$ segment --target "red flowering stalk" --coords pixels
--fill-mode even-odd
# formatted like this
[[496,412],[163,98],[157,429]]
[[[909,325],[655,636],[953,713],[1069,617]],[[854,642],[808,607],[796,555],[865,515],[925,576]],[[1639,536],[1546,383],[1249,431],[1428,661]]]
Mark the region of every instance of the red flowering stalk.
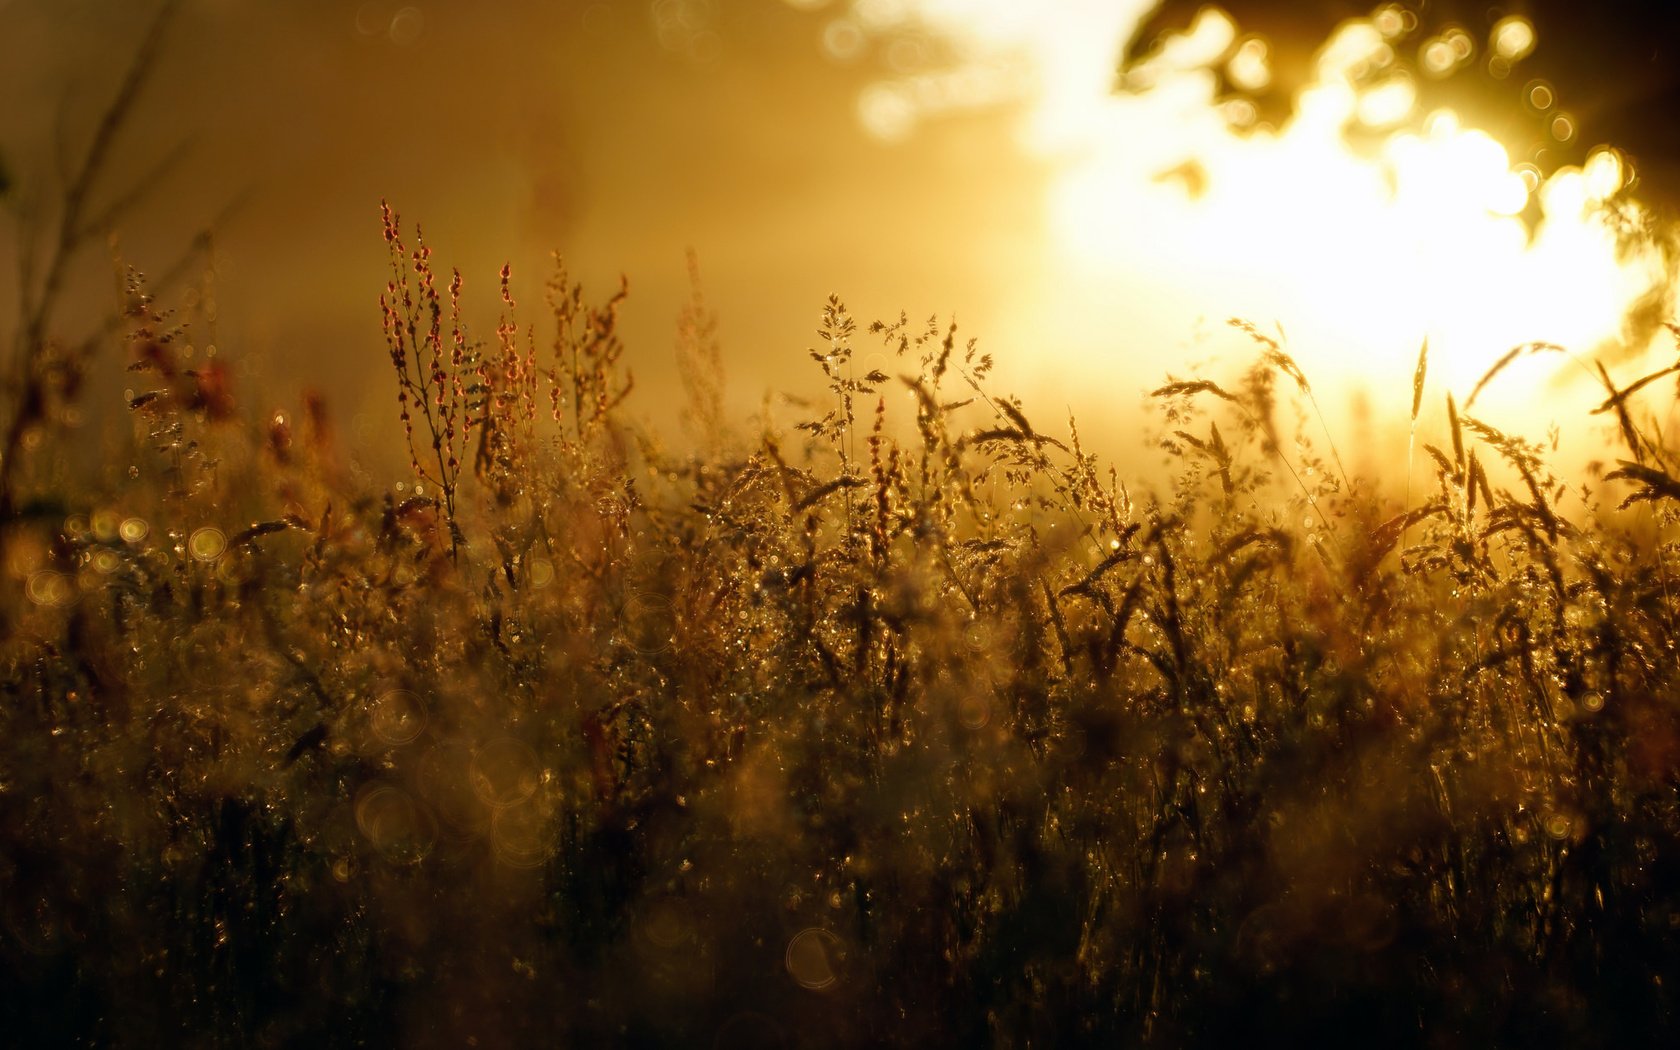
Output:
[[525,352],[521,352],[518,325],[513,315],[517,305],[511,293],[511,267],[505,263],[500,272],[500,293],[505,310],[499,318],[496,330],[497,352],[494,362],[480,359],[477,372],[482,399],[479,403],[481,430],[476,471],[497,488],[499,499],[511,495],[510,479],[517,473],[516,465],[534,440],[536,378],[532,335],[527,331]]
[[[416,247],[410,252],[402,237],[399,215],[382,200],[382,224],[391,262],[391,278],[380,298],[385,338],[398,383],[398,402],[414,473],[420,484],[434,486],[449,524],[453,557],[465,541],[457,523],[457,500],[462,461],[471,432],[484,421],[469,414],[475,385],[467,380],[478,373],[476,357],[468,344],[460,313],[461,276],[454,270],[449,287],[449,345],[446,352],[443,333],[444,308],[421,229],[416,227]],[[416,441],[416,417],[425,430]]]
[[633,388],[633,377],[626,368],[620,380],[618,367],[624,348],[618,334],[618,312],[628,293],[627,281],[622,279],[618,291],[600,308],[585,303],[581,284],[572,281],[561,257],[555,256],[556,270],[547,285],[547,300],[556,321],[553,349],[557,367],[549,371],[551,407],[555,420],[560,423],[569,408],[574,436],[580,439],[603,423]]

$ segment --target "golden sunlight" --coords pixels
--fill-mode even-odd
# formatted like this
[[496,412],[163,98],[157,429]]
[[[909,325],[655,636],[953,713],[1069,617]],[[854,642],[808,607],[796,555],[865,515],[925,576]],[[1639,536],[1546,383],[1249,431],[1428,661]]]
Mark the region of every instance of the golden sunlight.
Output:
[[[1246,35],[1216,7],[1204,7],[1186,33],[1168,39],[1131,77],[1136,93],[1113,94],[1108,80],[1126,29],[1150,4],[1117,15],[1113,6],[1067,2],[1027,20],[1006,5],[941,2],[873,4],[859,1],[854,10],[914,19],[955,41],[965,69],[994,69],[1026,62],[1024,145],[1054,169],[1045,213],[1050,239],[1044,266],[1083,282],[1105,274],[1119,284],[1144,271],[1171,291],[1158,306],[1184,318],[1238,316],[1289,330],[1292,351],[1322,389],[1380,391],[1402,387],[1423,338],[1435,349],[1435,380],[1462,392],[1511,346],[1536,340],[1559,344],[1585,359],[1604,349],[1623,359],[1646,349],[1624,319],[1645,298],[1665,291],[1668,273],[1658,245],[1617,235],[1645,218],[1625,193],[1637,176],[1613,147],[1597,149],[1585,165],[1543,174],[1533,163],[1516,163],[1491,132],[1463,124],[1450,108],[1419,114],[1412,74],[1396,60],[1395,43],[1411,16],[1394,4],[1344,24],[1317,52],[1314,80],[1298,92],[1292,118],[1279,127],[1258,126],[1248,101],[1217,99],[1209,67],[1220,61],[1227,83],[1257,89],[1270,78],[1267,40]],[[1475,56],[1510,74],[1537,45],[1536,28],[1523,16],[1496,22],[1485,42],[1451,27],[1422,43],[1415,68],[1425,77],[1444,77]],[[1562,356],[1503,380],[1486,397],[1529,416],[1555,405],[1559,372],[1591,376]],[[1526,87],[1524,103],[1543,114],[1556,104],[1550,85],[1537,80]],[[907,104],[895,112],[894,132],[906,133],[932,112]],[[1575,135],[1574,119],[1558,111],[1548,129],[1558,143]],[[1374,149],[1350,146],[1349,127],[1376,135]],[[1618,207],[1618,222],[1607,221],[1606,203]]]
[[[1089,265],[1116,265],[1143,243],[1205,301],[1225,300],[1231,313],[1290,326],[1294,352],[1311,373],[1380,389],[1403,376],[1425,335],[1438,350],[1439,374],[1451,389],[1467,389],[1507,348],[1526,341],[1550,341],[1584,354],[1623,339],[1626,312],[1667,278],[1656,246],[1622,244],[1601,211],[1634,178],[1617,150],[1600,148],[1583,168],[1563,168],[1542,182],[1533,166],[1514,166],[1503,145],[1444,109],[1429,115],[1421,132],[1395,132],[1373,156],[1351,150],[1342,129],[1352,122],[1385,127],[1411,114],[1411,92],[1402,76],[1356,86],[1354,70],[1382,58],[1383,37],[1371,23],[1352,23],[1325,47],[1317,81],[1299,96],[1296,117],[1283,128],[1237,135],[1215,116],[1207,84],[1190,73],[1179,76],[1182,121],[1153,123],[1148,145],[1092,127],[1088,150],[1067,156],[1050,208],[1059,245]],[[1495,31],[1495,48],[1514,59],[1532,46],[1532,28],[1510,21]],[[1503,390],[1510,405],[1530,403],[1550,377],[1535,373]],[[1193,158],[1159,171],[1144,194],[1115,191],[1175,154]],[[1543,217],[1531,238],[1519,218],[1534,196]]]
[[0,1037],[8,1046],[849,1047],[1680,1046],[1680,326],[1673,323],[1680,234],[1658,219],[1680,202],[1680,0],[1394,0],[886,0],[35,0],[0,0],[0,173],[0,667]]

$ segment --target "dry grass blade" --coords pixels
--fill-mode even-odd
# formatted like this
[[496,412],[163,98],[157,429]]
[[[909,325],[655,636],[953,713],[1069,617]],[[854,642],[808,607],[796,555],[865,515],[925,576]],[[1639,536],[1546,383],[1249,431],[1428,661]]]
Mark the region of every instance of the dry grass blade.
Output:
[[786,462],[776,442],[766,434],[764,441],[764,449],[776,469],[776,473],[790,506],[799,501],[795,494],[794,485],[797,474]]
[[792,510],[797,513],[808,509],[838,490],[856,488],[866,484],[864,479],[854,476],[841,476],[814,488],[792,505]]
[[1013,428],[1000,427],[979,430],[967,436],[964,443],[979,444],[994,441],[1003,441],[1038,446],[1049,445],[1063,451],[1067,451],[1065,444],[1050,436],[1026,432]]
[[1410,494],[1417,436],[1417,424],[1427,373],[1428,339],[1426,335],[1422,342],[1413,378],[1413,395],[1408,436],[1405,489],[1403,507],[1410,508]]
[[1457,480],[1458,475],[1451,460],[1436,446],[1426,443],[1424,446],[1425,450],[1435,462],[1441,477]]
[[1660,499],[1669,499],[1680,501],[1680,482],[1664,471],[1641,463],[1621,461],[1619,468],[1606,474],[1606,480],[1626,480],[1642,485],[1640,489],[1622,501],[1620,505],[1624,509],[1637,502],[1654,502]]
[[1262,332],[1251,322],[1243,318],[1231,317],[1227,322],[1230,326],[1244,332],[1264,348],[1275,351],[1279,349],[1279,344],[1277,340]]
[[1523,458],[1529,455],[1518,441],[1485,421],[1465,415],[1462,419],[1462,425],[1473,432],[1508,458],[1515,457]]
[[1292,379],[1302,392],[1310,392],[1310,386],[1303,371],[1290,355],[1280,349],[1271,349],[1266,352],[1267,359]]
[[1074,673],[1073,648],[1066,626],[1054,594],[1047,581],[1041,578],[1039,583],[1061,652],[1064,672],[1071,677]]
[[1518,459],[1516,465],[1533,499],[1533,509],[1545,524],[1549,540],[1556,543],[1561,526],[1561,522],[1555,515],[1545,494],[1527,463]]
[[1395,516],[1382,523],[1372,530],[1369,541],[1371,554],[1380,559],[1389,552],[1411,526],[1428,518],[1443,513],[1447,508],[1439,501],[1431,501],[1419,507]]
[[1151,396],[1159,398],[1185,396],[1206,392],[1232,403],[1238,403],[1238,398],[1212,381],[1198,380],[1173,382],[1151,391]]
[[283,519],[278,519],[256,523],[236,534],[229,542],[230,547],[236,548],[246,545],[263,536],[287,530],[293,527],[292,523]]
[[1291,378],[1303,393],[1310,393],[1310,386],[1303,371],[1291,356],[1283,350],[1279,341],[1261,332],[1250,322],[1237,318],[1232,318],[1227,322],[1232,326],[1246,333],[1262,347],[1262,356],[1270,363]]
[[1412,386],[1413,394],[1410,418],[1414,426],[1419,415],[1426,378],[1429,343],[1427,336],[1423,340],[1417,360]]
[[[1599,377],[1610,394],[1605,404],[1595,411],[1601,411],[1607,407],[1613,408],[1616,414],[1620,431],[1636,461],[1643,463],[1645,459],[1639,435],[1626,406],[1626,397],[1634,388],[1624,391],[1618,391],[1602,362],[1595,362]],[[1647,377],[1642,383],[1654,377]]]
[[1021,410],[1007,399],[999,398],[993,401],[999,409],[1028,437],[1036,439],[1037,435],[1034,429]]
[[[1600,414],[1620,407],[1629,397],[1650,383],[1663,377],[1680,371],[1680,365],[1675,365],[1657,371],[1640,378],[1619,391],[1612,390],[1611,396],[1600,405],[1591,410],[1591,414]],[[1601,380],[1609,381],[1600,366]]]
[[1486,475],[1473,450],[1469,458],[1469,478],[1467,483],[1466,504],[1466,517],[1473,515],[1476,507],[1478,490],[1481,493],[1484,505],[1490,510],[1493,506],[1493,499]]
[[1294,540],[1288,533],[1276,528],[1265,527],[1248,529],[1228,540],[1213,552],[1209,562],[1218,562],[1227,560],[1244,549],[1257,543],[1268,543],[1287,553],[1293,550]]
[[1089,593],[1093,585],[1114,567],[1132,559],[1136,555],[1132,550],[1122,549],[1109,554],[1095,567],[1077,582],[1062,589],[1059,593],[1063,596]]
[[1447,399],[1447,404],[1454,454],[1454,461],[1461,477],[1465,466],[1465,454],[1460,417],[1453,396],[1449,393]]
[[1111,673],[1117,662],[1119,653],[1125,642],[1125,635],[1130,622],[1139,606],[1146,577],[1140,574],[1127,588],[1118,607],[1115,612],[1103,653],[1103,664]]
[[1228,497],[1234,490],[1231,468],[1233,461],[1230,451],[1224,441],[1216,423],[1211,423],[1210,428],[1209,453],[1216,463],[1224,492]]
[[1471,408],[1479,394],[1493,378],[1517,358],[1526,353],[1551,352],[1564,352],[1564,348],[1556,344],[1540,341],[1518,344],[1510,349],[1496,361],[1475,385],[1464,407],[1467,412]]

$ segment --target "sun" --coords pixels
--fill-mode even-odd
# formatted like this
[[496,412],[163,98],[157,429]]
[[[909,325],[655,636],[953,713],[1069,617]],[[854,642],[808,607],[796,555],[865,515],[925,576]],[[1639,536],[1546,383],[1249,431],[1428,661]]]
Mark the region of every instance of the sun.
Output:
[[[1407,390],[1420,343],[1431,345],[1431,384],[1464,395],[1512,346],[1544,342],[1570,350],[1505,370],[1479,401],[1509,426],[1533,430],[1598,391],[1594,357],[1633,371],[1666,345],[1648,323],[1671,298],[1672,271],[1662,232],[1638,201],[1638,171],[1612,144],[1584,153],[1585,163],[1548,172],[1511,154],[1497,133],[1447,108],[1422,108],[1431,82],[1480,62],[1510,78],[1539,44],[1540,28],[1520,15],[1506,16],[1480,36],[1450,24],[1419,44],[1406,7],[1392,3],[1345,22],[1313,53],[1306,83],[1292,81],[1288,117],[1274,127],[1243,93],[1284,88],[1281,58],[1275,82],[1272,49],[1298,43],[1246,35],[1217,6],[1204,6],[1186,33],[1172,35],[1115,81],[1127,42],[1155,4],[1150,0],[1047,0],[1041,5],[1009,5],[990,0],[853,0],[836,21],[872,38],[935,38],[955,59],[951,69],[878,78],[859,98],[859,120],[873,136],[895,142],[941,116],[1011,100],[1021,114],[1019,143],[1046,171],[1042,243],[1029,249],[1009,335],[1047,347],[1036,362],[1047,389],[1069,379],[1127,389],[1159,378],[1140,369],[1185,368],[1224,352],[1203,334],[1230,317],[1287,330],[1291,354],[1313,375],[1321,402],[1365,403],[1374,414],[1404,417],[1411,400],[1386,393]],[[1538,79],[1511,100],[1552,144],[1579,146],[1580,128]],[[1167,341],[1167,353],[1137,351]]]
[[[1669,280],[1660,247],[1622,235],[1640,208],[1625,192],[1636,175],[1620,152],[1606,146],[1592,153],[1584,166],[1560,169],[1544,179],[1534,166],[1514,164],[1502,143],[1445,109],[1420,115],[1403,76],[1373,81],[1359,74],[1388,47],[1380,25],[1368,20],[1348,23],[1319,53],[1318,78],[1298,95],[1293,118],[1281,128],[1233,133],[1231,103],[1215,101],[1211,78],[1196,71],[1197,55],[1230,52],[1232,25],[1210,8],[1178,46],[1148,96],[1113,98],[1106,121],[1061,155],[1048,211],[1055,243],[1076,264],[1124,273],[1145,260],[1156,275],[1208,310],[1289,326],[1295,355],[1310,372],[1345,385],[1381,389],[1402,379],[1424,337],[1430,341],[1439,383],[1462,393],[1512,345],[1537,341],[1560,344],[1583,358],[1612,345],[1626,356],[1628,310]],[[1508,405],[1535,405],[1554,377],[1536,371],[1505,388]],[[1517,54],[1534,43],[1529,23],[1508,21],[1496,27],[1494,45]],[[1375,149],[1354,149],[1348,127],[1391,128]],[[1257,80],[1265,75],[1263,46],[1234,52]]]

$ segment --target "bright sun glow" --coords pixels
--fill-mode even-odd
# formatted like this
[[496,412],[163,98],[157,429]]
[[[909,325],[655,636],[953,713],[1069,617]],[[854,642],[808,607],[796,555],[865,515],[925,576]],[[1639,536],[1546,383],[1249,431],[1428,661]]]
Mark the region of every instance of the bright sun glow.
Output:
[[[1655,250],[1626,257],[1595,206],[1622,189],[1629,175],[1618,153],[1600,149],[1582,169],[1562,169],[1544,181],[1514,168],[1504,148],[1482,130],[1461,127],[1451,112],[1431,114],[1421,134],[1394,134],[1375,157],[1350,152],[1339,130],[1352,120],[1403,116],[1411,101],[1390,85],[1361,93],[1350,84],[1349,70],[1384,44],[1367,24],[1354,24],[1326,47],[1318,81],[1301,96],[1296,118],[1280,131],[1234,137],[1216,120],[1187,123],[1177,149],[1188,147],[1196,160],[1134,192],[1115,192],[1147,175],[1155,152],[1116,134],[1069,163],[1055,191],[1052,212],[1059,240],[1091,265],[1112,264],[1123,247],[1145,242],[1192,287],[1199,283],[1233,297],[1234,312],[1293,324],[1308,344],[1296,346],[1319,370],[1370,378],[1384,373],[1375,356],[1403,364],[1425,334],[1437,349],[1441,378],[1461,389],[1473,383],[1489,363],[1514,344],[1542,339],[1586,353],[1621,335],[1624,312],[1664,273]],[[1532,241],[1517,217],[1537,193],[1544,219]],[[1186,101],[1212,102],[1205,79],[1185,78]]]
[[[1047,213],[1056,248],[1049,263],[1088,281],[1094,273],[1120,283],[1143,272],[1158,286],[1182,289],[1183,307],[1210,317],[1239,316],[1287,326],[1293,354],[1318,378],[1382,393],[1407,380],[1422,338],[1432,346],[1432,379],[1462,392],[1511,346],[1535,340],[1560,344],[1584,358],[1623,335],[1627,309],[1667,278],[1658,249],[1622,247],[1596,207],[1633,178],[1618,152],[1603,148],[1581,169],[1561,169],[1542,182],[1536,169],[1514,165],[1501,143],[1446,111],[1426,115],[1421,133],[1395,133],[1371,156],[1350,151],[1341,130],[1352,122],[1380,130],[1411,118],[1416,96],[1403,75],[1358,88],[1359,74],[1393,61],[1389,40],[1404,27],[1395,8],[1346,24],[1320,51],[1316,81],[1299,96],[1296,116],[1282,129],[1233,134],[1232,111],[1219,108],[1207,65],[1227,52],[1232,81],[1259,85],[1269,74],[1263,41],[1237,42],[1232,22],[1208,7],[1188,34],[1170,41],[1142,73],[1151,90],[1132,96],[1112,92],[1113,76],[1127,33],[1148,6],[1069,0],[1030,6],[974,0],[855,0],[850,17],[874,33],[910,27],[953,42],[969,70],[992,70],[994,87],[1008,79],[999,71],[1025,66],[1026,143],[1056,168]],[[1425,42],[1418,58],[1424,75],[1446,74],[1475,55],[1518,63],[1537,44],[1534,26],[1515,16],[1497,23],[1485,42],[1453,29]],[[1486,398],[1512,407],[1536,403],[1556,369],[1577,366],[1553,357],[1546,366],[1508,377]],[[891,133],[906,134],[937,107],[916,105],[913,77],[876,85],[874,103],[893,97]],[[1519,218],[1533,194],[1544,217],[1532,239]],[[1553,135],[1567,139],[1574,126],[1560,113]]]
[[1139,176],[1136,153],[1121,144],[1068,165],[1051,205],[1058,238],[1090,266],[1111,265],[1140,242],[1191,286],[1230,297],[1233,312],[1284,320],[1336,348],[1327,356],[1307,351],[1321,369],[1370,374],[1373,336],[1387,342],[1404,332],[1393,352],[1414,348],[1425,333],[1439,350],[1443,378],[1460,387],[1474,382],[1486,364],[1517,342],[1545,340],[1588,351],[1620,333],[1623,311],[1662,275],[1659,258],[1621,259],[1612,230],[1591,214],[1590,205],[1621,188],[1626,175],[1617,153],[1596,152],[1586,170],[1564,169],[1536,187],[1545,217],[1532,243],[1518,219],[1531,191],[1498,142],[1443,113],[1429,121],[1424,134],[1395,135],[1376,159],[1359,158],[1345,148],[1335,130],[1359,100],[1346,88],[1318,88],[1302,101],[1301,116],[1280,134],[1241,139],[1209,136],[1198,153],[1199,165],[1129,193],[1114,190]]

